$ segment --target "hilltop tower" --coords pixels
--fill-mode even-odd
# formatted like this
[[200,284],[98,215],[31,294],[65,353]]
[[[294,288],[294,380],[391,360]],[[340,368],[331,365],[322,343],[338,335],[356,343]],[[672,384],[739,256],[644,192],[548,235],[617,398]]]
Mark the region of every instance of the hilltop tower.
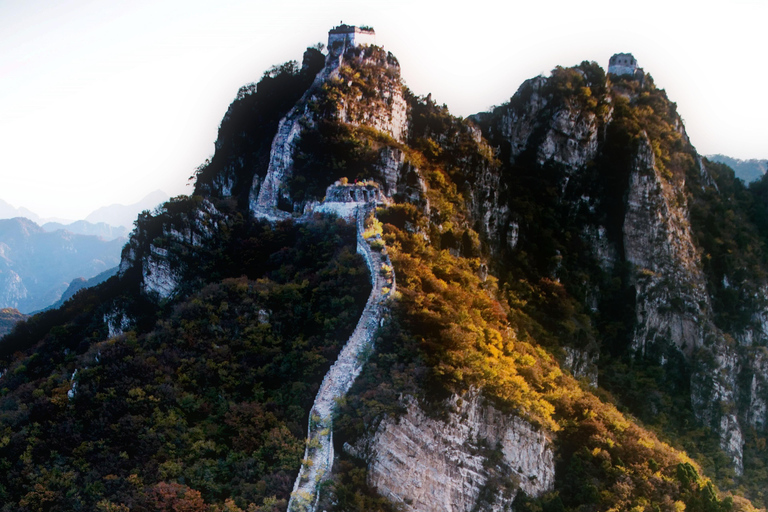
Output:
[[331,54],[337,54],[343,52],[344,48],[352,46],[375,45],[375,32],[372,27],[362,26],[358,27],[344,24],[342,24],[331,29],[328,36],[328,49]]
[[631,53],[617,53],[612,56],[609,61],[608,73],[618,75],[636,75],[638,68],[637,61]]

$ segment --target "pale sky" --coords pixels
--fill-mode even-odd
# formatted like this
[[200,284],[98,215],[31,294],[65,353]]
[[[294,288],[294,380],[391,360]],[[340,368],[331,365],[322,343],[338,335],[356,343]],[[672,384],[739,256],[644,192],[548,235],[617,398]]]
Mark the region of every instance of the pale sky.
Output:
[[557,65],[570,66],[594,59],[605,68],[612,53],[630,52],[678,106],[692,141],[701,154],[722,153],[739,158],[768,158],[767,129],[768,111],[766,51],[768,47],[768,1],[546,1],[474,0],[454,3],[411,0],[242,1],[228,0],[0,0],[0,199],[47,217],[82,218],[100,206],[116,203],[130,204],[159,187],[172,195],[191,192],[186,179],[213,151],[218,125],[240,86],[258,80],[268,67],[301,57],[305,48],[327,40],[327,30],[340,22],[374,26],[378,44],[395,54],[401,65],[403,78],[414,94],[431,96],[456,115],[466,116],[508,101],[524,80],[548,72]]

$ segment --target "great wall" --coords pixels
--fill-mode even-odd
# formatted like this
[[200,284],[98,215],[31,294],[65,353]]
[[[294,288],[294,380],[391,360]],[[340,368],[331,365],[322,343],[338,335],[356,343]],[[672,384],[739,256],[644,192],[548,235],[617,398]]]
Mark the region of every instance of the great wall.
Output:
[[[370,214],[375,225],[375,207],[388,201],[375,183],[362,183],[348,184],[344,181],[329,186],[323,203],[304,205],[303,214],[297,220],[302,222],[316,213],[332,213],[357,223],[357,252],[363,257],[369,270],[372,288],[364,309],[353,332],[323,380],[309,414],[306,446],[301,468],[295,482],[288,506],[288,512],[315,512],[319,498],[320,485],[330,474],[334,460],[333,437],[333,414],[337,401],[345,396],[360,373],[373,348],[376,333],[383,323],[387,301],[396,291],[394,271],[380,235],[373,230],[369,236],[366,232],[366,219]],[[301,132],[302,124],[309,121],[309,101],[324,82],[337,73],[345,47],[375,43],[375,33],[371,28],[342,25],[329,32],[329,55],[325,66],[316,76],[313,84],[280,123],[272,144],[268,169],[262,184],[254,177],[249,200],[253,217],[276,221],[288,218],[290,214],[277,210],[282,185],[292,173],[294,145]]]
[[369,270],[372,288],[364,309],[355,329],[322,382],[309,415],[307,442],[301,468],[293,489],[287,510],[291,512],[314,512],[318,501],[320,484],[330,473],[334,459],[333,438],[333,413],[337,400],[344,397],[361,371],[367,357],[372,351],[377,331],[383,323],[387,301],[396,291],[394,270],[379,235],[374,233],[366,239],[365,219],[374,212],[375,200],[354,203],[357,228],[357,251],[364,259]]

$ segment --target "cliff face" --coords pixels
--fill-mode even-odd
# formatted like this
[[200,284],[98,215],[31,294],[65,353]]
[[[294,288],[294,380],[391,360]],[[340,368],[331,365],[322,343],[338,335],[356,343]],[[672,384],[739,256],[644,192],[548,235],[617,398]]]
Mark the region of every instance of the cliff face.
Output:
[[[302,211],[308,202],[299,202],[292,196],[289,185],[294,176],[295,156],[301,136],[318,129],[317,124],[321,121],[339,123],[355,127],[366,127],[387,135],[396,141],[403,142],[407,134],[407,107],[399,77],[399,65],[393,57],[380,51],[374,52],[353,47],[346,52],[329,54],[324,67],[320,70],[309,88],[280,122],[271,146],[268,169],[265,178],[255,177],[250,191],[250,208],[252,213],[262,212],[279,207],[289,211]],[[390,153],[381,158],[385,173],[388,167],[392,167]],[[369,83],[372,76],[379,78],[377,87]],[[306,198],[315,201],[322,198]]]
[[412,396],[403,397],[406,413],[396,419],[385,418],[370,439],[359,442],[357,447],[347,449],[357,454],[366,454],[370,484],[386,497],[406,510],[421,511],[436,511],[508,510],[520,489],[529,496],[537,496],[553,489],[555,472],[553,448],[548,438],[522,419],[510,417],[485,404],[476,392],[460,397],[455,395],[441,405],[448,411],[447,417],[440,419],[429,418]]
[[694,245],[685,200],[684,183],[666,181],[659,175],[650,141],[641,139],[631,170],[623,232],[625,259],[635,267],[635,278],[637,326],[632,342],[633,349],[644,353],[647,344],[653,344],[657,338],[670,340],[680,350],[689,355],[702,344],[708,306],[705,279],[701,268],[700,253]]
[[[492,113],[475,116],[502,159],[502,182],[511,201],[487,206],[509,218],[506,237],[491,236],[491,241],[509,262],[528,252],[556,263],[538,267],[533,275],[562,279],[565,286],[593,316],[593,333],[601,329],[595,314],[621,321],[626,334],[616,339],[615,332],[598,334],[605,346],[565,341],[567,356],[561,361],[577,374],[584,372],[577,361],[592,360],[598,351],[633,354],[636,360],[659,365],[662,373],[684,375],[676,393],[688,393],[688,407],[700,423],[717,433],[721,449],[728,455],[736,476],[744,473],[744,432],[761,424],[763,397],[761,351],[765,343],[763,324],[765,306],[759,298],[764,287],[761,271],[753,271],[746,285],[743,271],[713,269],[711,245],[703,245],[714,222],[692,224],[691,203],[701,212],[705,193],[724,202],[735,200],[718,190],[715,178],[691,145],[673,105],[650,84],[618,79],[610,86],[587,65],[574,70],[556,69],[550,78],[539,77],[525,82],[509,103]],[[539,216],[554,218],[550,232],[555,248],[544,252],[538,232],[547,230],[546,221],[532,219],[531,208],[515,196],[515,189],[540,179],[549,190],[531,201],[540,201]],[[722,294],[730,288],[743,297],[735,308],[746,320],[738,325],[724,325]],[[616,299],[622,300],[634,313],[617,318]],[[606,278],[627,288],[619,297]],[[750,226],[732,227],[749,232]],[[577,250],[581,258],[571,258]]]
[[189,259],[189,253],[196,251],[204,252],[217,244],[221,229],[232,221],[224,214],[220,213],[210,201],[203,199],[199,201],[180,200],[176,203],[171,202],[162,207],[155,216],[148,215],[140,216],[137,229],[133,234],[128,244],[124,248],[119,270],[120,277],[132,271],[140,272],[140,285],[143,292],[161,299],[167,299],[173,295],[193,264]]

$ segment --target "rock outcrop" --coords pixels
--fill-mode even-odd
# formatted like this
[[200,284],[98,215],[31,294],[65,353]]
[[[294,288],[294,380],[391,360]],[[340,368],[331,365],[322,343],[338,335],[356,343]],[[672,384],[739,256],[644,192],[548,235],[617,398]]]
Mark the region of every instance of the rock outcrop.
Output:
[[[317,111],[318,103],[325,93],[324,88],[330,83],[344,81],[342,77],[349,63],[359,67],[376,66],[382,77],[381,86],[372,96],[357,93],[351,81],[343,84],[351,90],[349,97],[337,98],[336,112],[330,114],[335,121],[355,127],[363,126],[384,133],[396,141],[404,142],[408,133],[408,110],[399,76],[399,63],[390,55],[384,57],[382,62],[380,52],[369,53],[367,49],[353,47],[342,53],[332,53],[328,55],[325,66],[318,72],[312,84],[288,113],[280,120],[277,132],[272,142],[267,172],[263,179],[255,176],[250,190],[249,201],[251,213],[258,216],[268,213],[273,216],[276,208],[286,209],[287,205],[291,205],[290,211],[301,212],[302,208],[290,195],[287,185],[294,173],[294,159],[297,144],[305,130],[314,129],[321,116]],[[382,159],[384,170],[392,164],[387,161],[388,154],[384,154]],[[220,188],[226,188],[228,182],[220,184]]]
[[250,195],[250,209],[253,214],[263,210],[268,210],[277,208],[280,195],[290,202],[290,198],[282,187],[292,175],[294,146],[302,131],[304,124],[313,122],[313,116],[309,108],[309,104],[312,96],[318,93],[323,83],[332,76],[340,64],[340,59],[329,56],[326,64],[317,75],[312,85],[290,111],[279,123],[278,129],[272,143],[267,173],[261,183],[257,174],[252,185]]
[[[555,474],[553,446],[547,436],[522,419],[504,414],[484,402],[477,392],[471,392],[462,397],[454,395],[444,405],[449,412],[447,418],[435,419],[428,416],[413,397],[403,397],[406,413],[396,419],[387,417],[383,420],[370,440],[360,442],[349,450],[358,455],[364,454],[368,462],[370,483],[378,492],[406,510],[424,512],[469,512],[475,510],[508,511],[518,492],[522,491],[529,496],[536,496],[553,489]],[[498,486],[502,482],[514,482],[513,486]],[[496,464],[487,463],[490,457]],[[501,454],[492,458],[491,453]]]
[[[179,253],[202,248],[214,243],[220,227],[228,222],[226,216],[217,210],[210,200],[200,198],[199,200],[182,199],[190,202],[193,206],[189,212],[183,215],[174,213],[175,209],[173,202],[169,203],[158,209],[154,217],[150,216],[140,217],[139,226],[130,239],[128,244],[124,247],[118,273],[122,277],[133,269],[139,270],[141,277],[141,288],[143,292],[164,299],[171,297],[175,292],[183,279],[187,264]],[[155,236],[150,240],[150,233]]]
[[700,255],[694,244],[682,188],[684,184],[663,179],[659,174],[650,143],[647,139],[641,142],[631,171],[623,232],[625,259],[636,267],[637,327],[632,344],[635,349],[644,353],[647,344],[654,343],[657,338],[670,340],[682,351],[690,355],[694,349],[702,345],[708,307],[705,279],[700,266]]
[[[515,173],[527,172],[525,180],[536,179],[534,168],[547,173],[548,214],[559,216],[574,231],[557,241],[566,246],[568,237],[579,236],[587,258],[613,279],[623,280],[623,269],[629,269],[628,285],[632,287],[634,312],[628,343],[638,357],[654,359],[674,374],[669,351],[680,353],[690,377],[690,404],[697,419],[719,434],[721,447],[732,459],[736,475],[741,474],[745,422],[761,420],[765,393],[760,372],[733,340],[744,346],[766,343],[765,312],[754,311],[752,325],[736,332],[725,332],[715,325],[715,313],[702,258],[691,223],[689,202],[692,194],[686,182],[686,165],[690,165],[703,186],[717,188],[704,163],[691,146],[680,117],[661,94],[653,107],[647,106],[649,85],[642,81],[611,83],[591,66],[584,64],[574,69],[556,69],[551,77],[539,77],[526,81],[507,105],[474,117],[503,160],[502,171],[490,169],[472,190],[473,214],[491,241],[492,254],[516,254],[538,244],[537,222],[520,218],[525,214],[505,204],[506,187],[515,182]],[[562,363],[574,373],[595,382],[599,347],[594,342],[572,347],[563,339],[566,356]],[[603,289],[596,285],[584,295],[584,306],[599,315]],[[578,272],[577,267],[563,268],[558,263],[550,267],[548,279],[560,279],[562,272]],[[754,375],[750,390],[739,384],[739,375]],[[485,218],[495,215],[501,225],[495,229]],[[739,403],[754,404],[748,412],[732,406]],[[498,196],[478,194],[480,190],[499,190]],[[499,172],[511,174],[512,180],[496,179]],[[556,251],[553,260],[559,262],[563,256]],[[628,113],[630,107],[637,108],[640,113]],[[660,140],[662,130],[667,141]]]

